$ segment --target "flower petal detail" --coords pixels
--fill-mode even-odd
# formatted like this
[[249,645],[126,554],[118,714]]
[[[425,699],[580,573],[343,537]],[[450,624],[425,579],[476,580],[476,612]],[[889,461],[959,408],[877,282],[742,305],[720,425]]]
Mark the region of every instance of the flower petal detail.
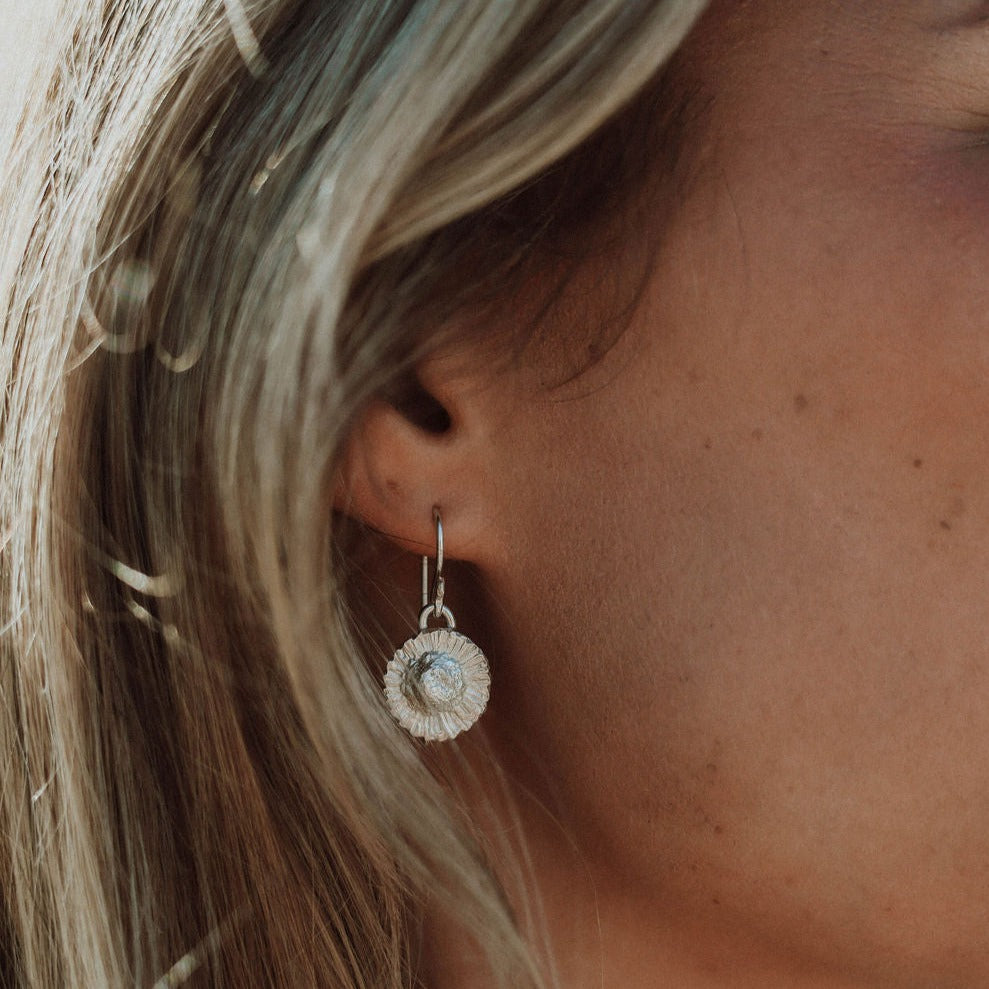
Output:
[[490,694],[490,674],[487,660],[478,646],[465,635],[448,627],[422,631],[399,648],[388,663],[384,678],[385,693],[390,708],[397,721],[413,735],[432,741],[449,740],[473,725],[484,711]]

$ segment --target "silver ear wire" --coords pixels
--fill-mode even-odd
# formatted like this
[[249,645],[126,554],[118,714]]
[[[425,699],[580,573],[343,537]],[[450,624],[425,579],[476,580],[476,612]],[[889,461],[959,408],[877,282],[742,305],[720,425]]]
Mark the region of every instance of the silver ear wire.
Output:
[[[444,543],[442,522],[438,507],[433,507],[433,518],[436,529],[436,565],[431,591],[429,583],[429,557],[424,555],[422,559],[422,611],[420,615],[420,629],[424,629],[423,615],[429,608],[437,619],[444,616],[445,581],[443,576],[444,554]],[[449,628],[454,628],[456,623],[448,608],[446,614]]]
[[[434,507],[433,518],[436,529],[436,562],[432,585],[429,580],[429,559],[424,555],[422,563],[422,606],[419,617],[419,634],[405,642],[389,661],[384,678],[384,688],[389,707],[398,722],[412,734],[427,740],[450,740],[473,725],[484,711],[490,694],[490,674],[486,658],[476,643],[457,630],[453,612],[444,604],[445,582],[443,574],[444,550],[442,522],[439,509]],[[444,619],[446,628],[429,629],[430,618]]]

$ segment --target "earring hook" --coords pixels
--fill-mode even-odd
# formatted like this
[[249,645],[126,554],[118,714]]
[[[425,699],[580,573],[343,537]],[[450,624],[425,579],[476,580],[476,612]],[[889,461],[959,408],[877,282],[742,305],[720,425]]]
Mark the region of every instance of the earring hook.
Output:
[[444,542],[442,522],[438,506],[433,506],[433,518],[436,528],[436,566],[431,590],[429,580],[429,563],[428,556],[422,556],[422,608],[424,612],[431,605],[435,618],[443,617],[444,609],[445,581],[443,575],[444,553]]

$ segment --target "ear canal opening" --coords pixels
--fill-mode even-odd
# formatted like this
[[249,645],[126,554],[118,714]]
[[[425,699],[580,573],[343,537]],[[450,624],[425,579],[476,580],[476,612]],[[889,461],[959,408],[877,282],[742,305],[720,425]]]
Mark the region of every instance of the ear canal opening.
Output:
[[433,434],[441,434],[448,431],[452,424],[451,417],[446,409],[421,383],[413,374],[398,383],[387,399],[402,415],[420,429]]

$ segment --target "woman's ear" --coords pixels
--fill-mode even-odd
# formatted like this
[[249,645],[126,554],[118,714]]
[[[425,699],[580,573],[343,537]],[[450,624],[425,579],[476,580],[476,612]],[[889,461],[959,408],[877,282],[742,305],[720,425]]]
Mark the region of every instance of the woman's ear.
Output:
[[432,553],[435,540],[433,506],[438,506],[442,514],[447,550],[451,557],[479,561],[491,548],[491,504],[489,482],[494,455],[487,440],[491,435],[491,417],[496,413],[489,390],[478,377],[464,372],[462,363],[436,357],[417,368],[415,380],[389,397],[377,399],[367,406],[353,428],[345,448],[334,491],[334,506],[377,530],[413,553]]

